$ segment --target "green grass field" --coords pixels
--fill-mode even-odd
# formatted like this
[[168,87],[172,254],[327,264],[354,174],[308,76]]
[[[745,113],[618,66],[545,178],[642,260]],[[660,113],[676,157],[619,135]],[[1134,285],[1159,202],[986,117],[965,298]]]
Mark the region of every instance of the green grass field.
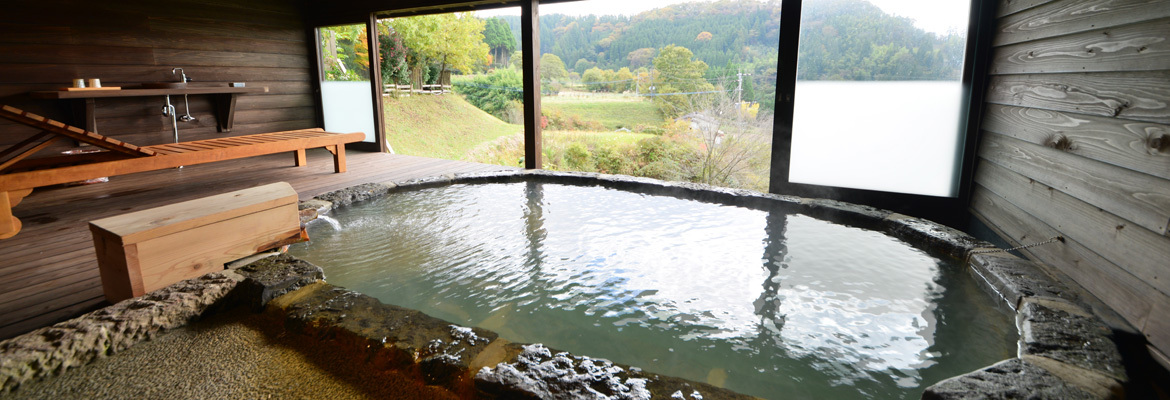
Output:
[[469,160],[469,151],[482,143],[490,142],[498,138],[523,132],[523,126],[503,122],[468,103],[459,96],[453,95],[416,95],[398,98],[384,98],[386,128],[388,141],[396,153],[410,155],[456,160]]
[[639,124],[647,126],[660,126],[664,120],[654,103],[627,96],[595,94],[579,97],[567,93],[562,96],[550,96],[542,97],[542,108],[548,111],[556,110],[569,115],[574,115],[581,119],[599,121],[606,129],[614,129],[623,128],[632,129]]
[[[543,131],[544,154],[560,155],[573,143],[581,143],[592,149],[605,147],[615,149],[633,147],[638,141],[655,135],[627,132],[552,131]],[[524,154],[522,133],[509,136],[501,137],[491,142],[483,144],[471,152],[475,154],[471,161],[502,165],[521,166],[520,162]],[[545,165],[547,169],[555,165]]]

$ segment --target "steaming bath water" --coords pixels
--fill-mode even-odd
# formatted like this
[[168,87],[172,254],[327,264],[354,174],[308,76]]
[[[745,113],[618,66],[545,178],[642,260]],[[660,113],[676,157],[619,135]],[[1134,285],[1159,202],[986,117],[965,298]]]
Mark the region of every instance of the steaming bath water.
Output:
[[338,224],[317,223],[310,227],[311,242],[293,247],[292,254],[324,267],[327,281],[459,324],[491,329],[510,341],[534,343],[636,366],[648,371],[702,381],[765,398],[911,398],[939,380],[985,366],[1014,355],[1016,331],[1010,318],[959,264],[941,260],[885,234],[776,210],[759,210],[607,189],[531,183],[457,185],[399,193],[333,212]]

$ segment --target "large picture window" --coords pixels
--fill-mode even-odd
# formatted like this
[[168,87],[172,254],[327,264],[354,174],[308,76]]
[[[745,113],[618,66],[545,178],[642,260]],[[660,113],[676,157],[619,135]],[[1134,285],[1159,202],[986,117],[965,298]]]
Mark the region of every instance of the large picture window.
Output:
[[921,7],[905,7],[906,1],[879,0],[865,1],[831,0],[803,1],[795,90],[789,182],[954,198],[958,192],[959,150],[965,128],[961,125],[962,77],[969,5],[966,0],[935,0]]

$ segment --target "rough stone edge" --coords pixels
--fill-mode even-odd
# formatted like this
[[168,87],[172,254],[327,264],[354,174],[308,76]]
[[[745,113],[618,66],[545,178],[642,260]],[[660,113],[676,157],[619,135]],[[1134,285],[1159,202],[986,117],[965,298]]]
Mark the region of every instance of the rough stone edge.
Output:
[[182,327],[212,313],[245,304],[261,305],[272,298],[323,279],[321,268],[286,255],[264,257],[239,269],[226,269],[179,282],[136,298],[127,299],[118,303],[51,326],[38,329],[0,342],[0,395],[16,389],[23,383],[61,373],[71,368],[79,367],[129,348],[140,342],[151,339],[163,331]]
[[[530,179],[537,182],[585,186],[597,186],[654,195],[661,195],[750,208],[778,207],[884,232],[900,239],[925,244],[935,251],[964,262],[979,279],[983,285],[1004,300],[1008,307],[1017,313],[1017,329],[1021,329],[1019,311],[1024,301],[1056,301],[1065,303],[1100,321],[1072,290],[1046,273],[1041,265],[1014,256],[958,230],[927,220],[866,206],[825,199],[813,199],[682,182],[672,182],[649,178],[591,173],[538,170],[509,170],[505,171],[458,174],[383,183],[388,188],[384,193],[432,188],[455,184],[523,182]],[[1094,378],[1065,383],[1073,385],[1095,385],[1099,378],[1116,381],[1121,389],[1127,383],[1113,378],[1127,376],[1122,365],[1111,366],[1109,371],[1095,371],[1084,366],[1045,358],[1051,362],[1040,363],[1042,368],[1083,371]],[[939,394],[932,391],[939,384],[969,376],[979,380],[978,375],[1004,362],[1037,356],[1021,352],[1020,356],[973,372],[948,379],[926,389],[923,398]],[[1085,388],[1089,394],[1119,393],[1112,390],[1104,391],[1095,386]],[[1107,337],[1112,348],[1118,348],[1113,338]],[[1055,374],[1062,379],[1073,375]],[[1085,338],[1086,342],[1100,338]]]
[[6,393],[29,381],[57,374],[129,348],[142,341],[152,339],[158,332],[184,326],[230,301],[230,293],[244,277],[231,271],[222,271],[178,282],[165,288],[94,311],[73,319],[35,330],[0,342],[0,393]]
[[[531,392],[520,386],[518,380],[486,381],[480,377],[487,371],[496,371],[521,362],[525,344],[511,343],[494,332],[480,328],[467,328],[414,310],[383,303],[374,297],[322,282],[316,282],[273,299],[265,309],[265,314],[290,332],[330,341],[342,351],[352,354],[377,368],[385,368],[419,375],[429,384],[443,386],[455,393],[469,394],[474,393],[491,398],[523,398]],[[655,398],[670,398],[671,393],[685,388],[689,394],[697,391],[710,400],[755,398],[703,383],[643,372],[639,369],[607,361],[551,350],[555,354],[568,356],[577,360],[588,360],[619,368],[620,372],[589,376],[601,382],[615,377],[627,382],[642,380]],[[565,375],[558,375],[554,380],[561,384]],[[521,378],[531,384],[531,379]]]

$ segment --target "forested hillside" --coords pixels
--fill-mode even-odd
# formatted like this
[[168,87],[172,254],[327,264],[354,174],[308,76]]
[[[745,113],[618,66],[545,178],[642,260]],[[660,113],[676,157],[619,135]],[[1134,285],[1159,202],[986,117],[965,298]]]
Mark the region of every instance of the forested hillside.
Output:
[[[723,0],[715,2],[685,3],[652,10],[633,16],[569,16],[558,14],[541,15],[541,53],[557,54],[569,70],[581,74],[591,68],[612,69],[649,67],[658,50],[672,44],[692,50],[694,57],[710,66],[704,76],[714,84],[737,85],[736,73],[752,74],[745,81],[745,100],[761,101],[770,109],[774,91],[780,12],[780,1]],[[914,27],[911,20],[886,14],[874,5],[862,0],[815,0],[806,2],[801,32],[802,50],[799,55],[799,78],[811,80],[909,80],[957,79],[962,64],[963,38],[958,35],[941,36]],[[519,36],[519,17],[503,17]]]

